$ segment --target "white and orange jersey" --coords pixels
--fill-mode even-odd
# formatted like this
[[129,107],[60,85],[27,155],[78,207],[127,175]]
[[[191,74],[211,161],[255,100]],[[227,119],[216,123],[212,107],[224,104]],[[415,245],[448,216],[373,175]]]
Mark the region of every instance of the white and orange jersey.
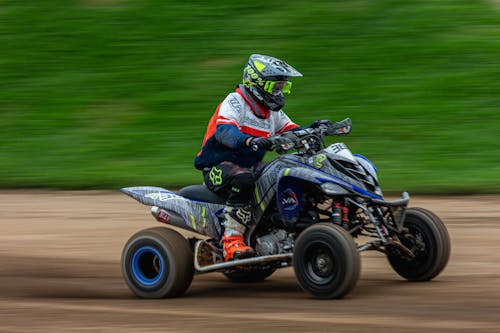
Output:
[[[204,143],[214,134],[218,125],[226,124],[236,126],[241,133],[259,137],[268,137],[288,131],[294,128],[299,127],[281,110],[276,112],[263,109],[260,105],[255,102],[238,87],[236,92],[230,93],[218,107],[211,119],[204,139]],[[258,111],[254,112],[255,108]]]
[[246,93],[244,86],[240,86],[235,92],[229,94],[217,108],[209,122],[201,150],[195,159],[195,166],[199,169],[212,166],[225,161],[233,162],[244,167],[249,167],[262,160],[265,150],[254,151],[245,145],[245,141],[250,137],[268,137],[288,131],[298,127],[282,110],[276,112],[265,109]]

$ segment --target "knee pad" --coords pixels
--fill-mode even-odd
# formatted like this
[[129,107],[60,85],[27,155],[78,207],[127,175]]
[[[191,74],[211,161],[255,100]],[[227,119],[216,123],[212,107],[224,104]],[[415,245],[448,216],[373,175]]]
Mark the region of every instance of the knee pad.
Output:
[[234,176],[230,183],[241,191],[253,191],[253,189],[255,185],[255,179],[252,173],[241,173]]
[[230,194],[228,200],[228,202],[235,204],[248,204],[255,186],[255,179],[252,173],[241,173],[234,176],[231,181],[229,185],[229,190]]

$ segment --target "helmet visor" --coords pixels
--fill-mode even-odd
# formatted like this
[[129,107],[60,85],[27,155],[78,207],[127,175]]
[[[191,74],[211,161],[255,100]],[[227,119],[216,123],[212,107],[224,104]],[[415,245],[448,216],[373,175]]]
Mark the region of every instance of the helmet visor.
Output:
[[268,93],[274,96],[282,96],[285,94],[290,94],[291,90],[292,82],[288,81],[266,81],[265,85],[264,86],[264,90]]

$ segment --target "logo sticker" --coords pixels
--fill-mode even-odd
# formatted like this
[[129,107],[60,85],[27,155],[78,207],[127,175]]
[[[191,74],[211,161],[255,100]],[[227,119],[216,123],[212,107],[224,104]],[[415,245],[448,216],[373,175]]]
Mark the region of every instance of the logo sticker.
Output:
[[164,210],[160,209],[159,211],[158,209],[158,214],[157,216],[158,220],[162,222],[167,223],[169,222],[171,218],[169,214]]
[[282,194],[281,204],[284,210],[291,211],[295,209],[296,209],[299,204],[299,202],[295,193],[292,189],[288,188],[289,189],[284,190]]
[[242,109],[242,107],[239,101],[234,97],[233,97],[228,101],[231,107],[239,113],[241,113]]
[[240,222],[246,225],[251,221],[251,213],[252,212],[241,209],[237,209],[235,213],[236,217],[240,220],[237,222]]
[[314,159],[314,166],[319,169],[321,169],[323,166],[323,162],[327,159],[326,155],[322,154],[318,154]]
[[212,167],[211,172],[210,170],[209,177],[211,182],[214,186],[218,186],[222,185],[222,170],[217,168],[218,167]]
[[154,193],[149,193],[144,196],[147,198],[149,198],[154,200],[165,201],[175,198],[175,195],[170,193],[164,192],[152,192]]

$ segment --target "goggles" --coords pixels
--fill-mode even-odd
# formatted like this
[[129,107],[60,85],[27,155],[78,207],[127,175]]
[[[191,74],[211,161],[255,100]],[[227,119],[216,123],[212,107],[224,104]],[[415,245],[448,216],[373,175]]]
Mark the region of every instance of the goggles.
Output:
[[274,96],[281,96],[284,94],[290,94],[291,90],[292,82],[288,81],[266,81],[265,85],[264,86],[264,91]]

